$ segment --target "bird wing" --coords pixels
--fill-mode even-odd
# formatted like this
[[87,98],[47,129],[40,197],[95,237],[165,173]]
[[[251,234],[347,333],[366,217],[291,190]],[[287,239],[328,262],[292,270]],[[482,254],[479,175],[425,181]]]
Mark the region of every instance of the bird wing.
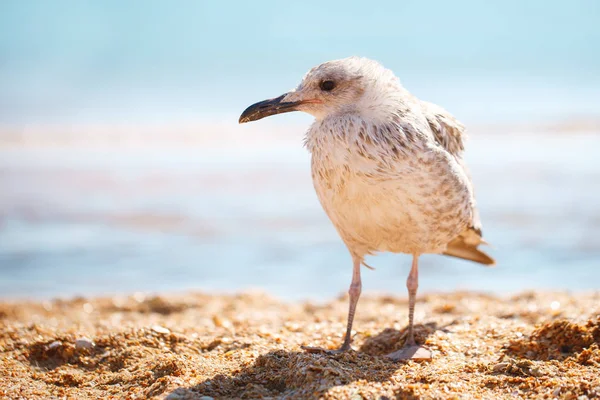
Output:
[[451,114],[441,107],[432,103],[422,101],[423,111],[436,142],[452,155],[462,160],[462,154],[464,150],[464,143],[466,140],[466,134],[464,125],[455,118]]
[[[466,139],[465,127],[452,115],[440,106],[427,102],[422,102],[423,111],[435,140],[443,148],[454,157],[467,176],[470,181],[472,181],[470,173],[463,158],[464,146]],[[477,248],[481,244],[488,244],[483,238],[481,222],[475,200],[473,197],[472,202],[472,209],[473,215],[471,224],[468,228],[449,243],[444,254],[477,262],[487,265],[491,265],[495,264],[495,260]]]

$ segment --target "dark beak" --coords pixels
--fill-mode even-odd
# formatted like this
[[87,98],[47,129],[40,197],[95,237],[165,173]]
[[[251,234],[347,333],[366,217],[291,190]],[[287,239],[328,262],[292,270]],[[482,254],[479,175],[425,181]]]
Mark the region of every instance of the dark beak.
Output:
[[244,123],[254,121],[273,115],[294,111],[296,111],[298,106],[303,102],[282,102],[282,99],[286,96],[285,94],[276,98],[263,101],[254,104],[248,107],[241,115],[239,119],[239,123]]

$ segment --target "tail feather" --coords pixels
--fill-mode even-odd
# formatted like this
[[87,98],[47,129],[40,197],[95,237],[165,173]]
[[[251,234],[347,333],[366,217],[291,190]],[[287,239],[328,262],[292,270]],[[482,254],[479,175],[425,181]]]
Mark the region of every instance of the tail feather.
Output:
[[462,237],[458,237],[448,244],[446,251],[442,254],[446,255],[468,260],[486,265],[491,266],[495,265],[495,260],[488,255],[477,248],[478,244],[471,244],[464,241]]

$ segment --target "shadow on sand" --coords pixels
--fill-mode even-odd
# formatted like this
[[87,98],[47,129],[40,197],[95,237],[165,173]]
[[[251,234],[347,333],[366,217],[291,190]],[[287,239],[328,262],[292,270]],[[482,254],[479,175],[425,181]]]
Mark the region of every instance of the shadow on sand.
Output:
[[[167,398],[172,399],[200,399],[203,395],[218,398],[278,398],[283,397],[306,398],[317,398],[334,386],[346,385],[356,381],[363,380],[370,382],[385,382],[398,370],[407,367],[407,363],[391,362],[385,355],[401,348],[405,340],[406,330],[385,329],[377,335],[366,338],[358,351],[352,351],[337,355],[311,354],[301,351],[274,350],[259,356],[252,365],[242,368],[230,375],[218,374],[192,387],[175,389]],[[435,323],[423,325],[415,325],[415,335],[418,343],[424,343],[427,337],[439,329]],[[404,399],[414,397],[412,390],[404,391],[399,389],[399,393],[394,393],[394,397]]]

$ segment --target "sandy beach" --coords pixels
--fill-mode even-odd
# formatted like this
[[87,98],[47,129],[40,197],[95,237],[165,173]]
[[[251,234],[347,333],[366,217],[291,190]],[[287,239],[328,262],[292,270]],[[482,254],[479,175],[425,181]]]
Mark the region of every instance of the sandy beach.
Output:
[[384,355],[402,346],[407,315],[406,298],[368,295],[360,300],[352,352],[333,356],[304,353],[299,346],[306,344],[334,348],[339,342],[346,321],[347,298],[342,296],[327,303],[283,302],[260,293],[251,293],[223,296],[194,293],[182,295],[149,296],[141,294],[121,297],[0,303],[0,397],[10,399],[123,399],[161,398],[174,399],[242,398],[324,398],[328,399],[423,398],[551,398],[582,399],[600,397],[600,293],[524,293],[509,297],[498,297],[470,292],[427,294],[419,297],[417,308],[417,341],[426,344],[434,353],[433,361],[395,363],[387,360]]

